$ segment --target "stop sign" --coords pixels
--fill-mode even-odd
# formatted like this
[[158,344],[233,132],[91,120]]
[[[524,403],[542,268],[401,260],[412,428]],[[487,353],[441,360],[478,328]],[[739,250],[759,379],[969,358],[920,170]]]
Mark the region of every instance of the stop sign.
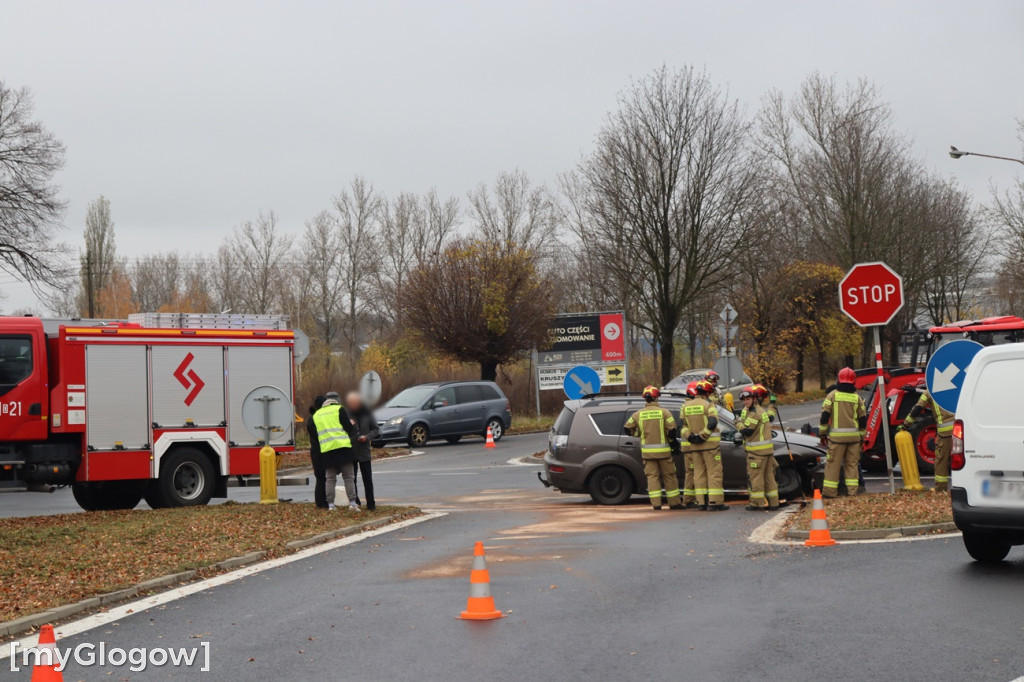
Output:
[[903,297],[902,278],[882,261],[856,264],[839,283],[840,309],[860,326],[886,325],[904,305]]

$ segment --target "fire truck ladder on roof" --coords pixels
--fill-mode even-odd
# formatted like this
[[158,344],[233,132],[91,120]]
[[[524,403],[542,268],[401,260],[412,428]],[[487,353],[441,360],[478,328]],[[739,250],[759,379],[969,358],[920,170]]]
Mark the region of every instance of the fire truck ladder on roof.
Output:
[[220,314],[216,313],[162,313],[148,312],[128,315],[128,323],[137,324],[147,328],[214,329],[224,330],[251,329],[284,330],[289,328],[289,317],[284,315],[235,314],[231,313]]

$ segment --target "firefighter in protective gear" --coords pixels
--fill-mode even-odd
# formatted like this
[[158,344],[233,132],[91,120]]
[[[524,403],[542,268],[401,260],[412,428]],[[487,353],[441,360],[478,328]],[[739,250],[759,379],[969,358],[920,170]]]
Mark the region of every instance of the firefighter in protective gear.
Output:
[[662,489],[671,508],[682,508],[675,466],[672,459],[672,442],[677,436],[677,426],[674,418],[670,412],[659,405],[657,401],[660,396],[660,390],[653,386],[648,386],[642,391],[647,406],[629,416],[624,428],[629,435],[638,435],[641,443],[641,450],[647,482],[648,493],[653,508],[659,511],[662,507]]
[[[778,421],[778,415],[776,403],[777,400],[775,394],[767,389],[763,384],[758,383],[753,386],[753,390],[755,397],[755,402],[767,413],[770,424]],[[780,468],[779,464],[775,457],[771,457],[768,463],[772,470],[770,474],[766,473],[765,475],[775,481],[777,481],[777,473]],[[779,499],[779,507],[788,506],[788,502]]]
[[[682,503],[687,508],[698,507],[695,486],[695,466],[691,443],[686,439],[681,439],[681,447],[683,475]],[[687,403],[697,397],[696,387],[697,381],[691,381],[686,388]],[[685,402],[681,412],[685,412]]]
[[729,412],[734,413],[734,397],[729,391],[725,391],[719,386],[720,376],[715,370],[710,370],[705,374],[705,379],[711,383],[714,390],[709,396],[709,400],[717,406],[725,407]]
[[694,480],[696,503],[702,510],[718,511],[729,509],[724,503],[724,490],[717,408],[709,399],[714,389],[710,381],[702,380],[695,383],[696,397],[683,406],[681,439],[688,444],[694,469]]
[[948,491],[950,478],[950,459],[955,415],[939,406],[931,396],[927,389],[923,388],[925,382],[921,381],[918,385],[921,394],[919,399],[903,423],[897,430],[901,431],[907,429],[919,419],[924,412],[929,411],[935,417],[936,425],[934,475],[935,483],[934,490],[938,492]]
[[840,475],[844,475],[847,492],[851,497],[859,492],[859,466],[862,442],[865,434],[867,414],[863,399],[856,392],[856,375],[850,367],[839,371],[836,389],[829,393],[823,402],[820,422],[819,435],[828,441],[828,450],[822,492],[823,497],[837,497]]
[[779,508],[779,499],[774,464],[774,446],[769,415],[758,403],[755,386],[749,386],[741,392],[740,397],[744,405],[737,426],[744,439],[747,461],[750,501],[748,510],[770,510]]

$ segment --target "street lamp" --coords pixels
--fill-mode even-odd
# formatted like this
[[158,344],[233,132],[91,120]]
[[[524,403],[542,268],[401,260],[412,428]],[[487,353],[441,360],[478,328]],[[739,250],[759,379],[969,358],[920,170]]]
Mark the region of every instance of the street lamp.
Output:
[[960,150],[954,146],[950,146],[949,154],[951,158],[958,159],[964,156],[976,156],[1000,160],[1003,160],[1020,163],[1024,166],[1024,159],[1022,159],[1011,157],[997,156]]

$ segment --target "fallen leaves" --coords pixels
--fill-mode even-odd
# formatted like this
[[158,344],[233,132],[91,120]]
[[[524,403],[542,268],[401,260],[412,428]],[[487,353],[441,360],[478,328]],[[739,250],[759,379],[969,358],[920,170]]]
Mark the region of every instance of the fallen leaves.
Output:
[[375,512],[325,512],[310,504],[265,505],[228,503],[220,505],[174,509],[94,512],[35,517],[0,519],[0,620],[7,620],[112,591],[127,588],[145,580],[196,569],[205,577],[216,571],[204,568],[229,558],[257,551],[266,551],[270,557],[292,553],[286,542],[392,515],[415,512],[408,507],[379,507]]
[[[940,493],[900,491],[893,495],[885,493],[875,494],[864,494],[852,497],[842,497],[824,500],[830,530],[879,529],[952,522],[951,502],[948,495]],[[793,528],[807,531],[810,526],[811,504],[798,513]]]

